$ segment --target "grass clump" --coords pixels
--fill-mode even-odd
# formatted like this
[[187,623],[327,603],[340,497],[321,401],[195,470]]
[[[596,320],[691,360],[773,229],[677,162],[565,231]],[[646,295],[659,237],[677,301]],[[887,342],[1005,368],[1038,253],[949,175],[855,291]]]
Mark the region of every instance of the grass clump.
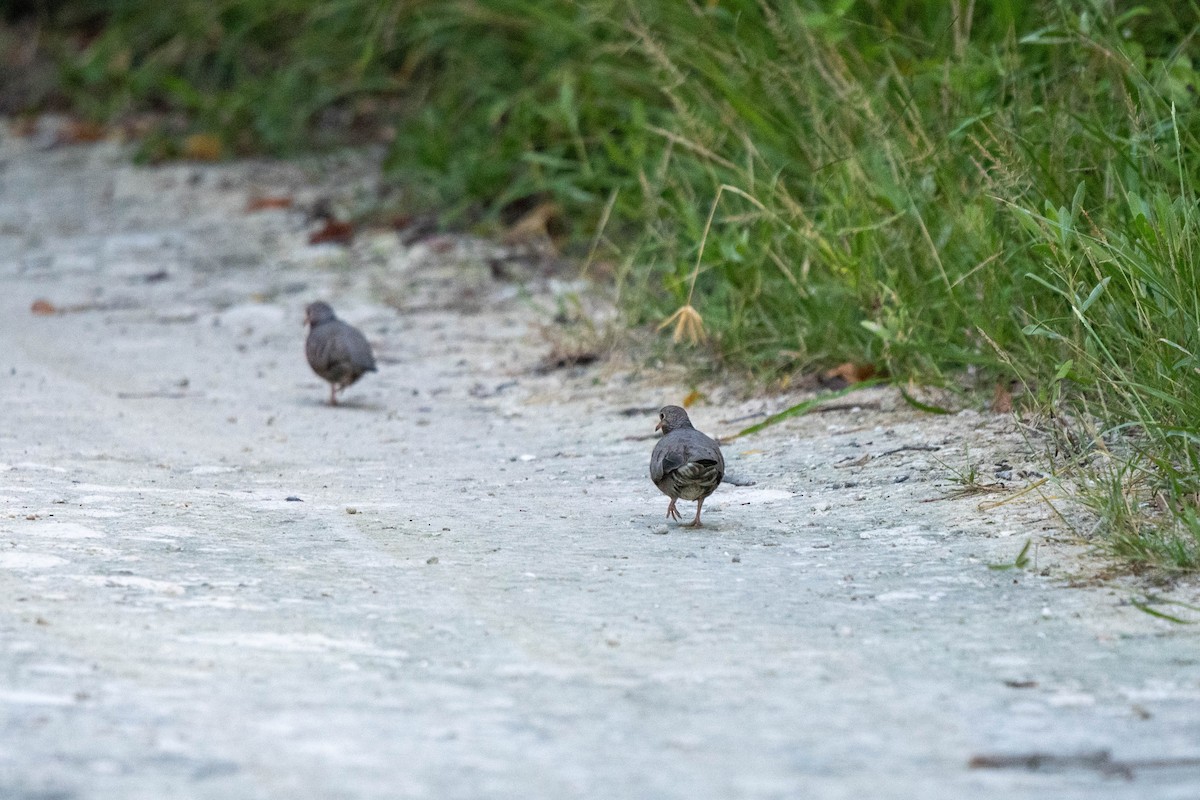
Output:
[[[1085,471],[1090,484],[1083,497],[1099,513],[1112,550],[1125,559],[1178,569],[1195,569],[1200,563],[1200,472],[1197,427],[1200,404],[1200,277],[1195,194],[1183,179],[1172,193],[1158,186],[1149,200],[1130,191],[1124,199],[1125,225],[1105,228],[1087,222],[1082,213],[1082,185],[1071,208],[1046,208],[1042,214],[1025,214],[1030,231],[1040,236],[1046,267],[1044,276],[1031,276],[1064,300],[1064,314],[1027,326],[1027,334],[1058,341],[1067,357],[1058,367],[1052,400],[1056,406],[1072,405],[1099,420],[1100,427],[1076,437],[1075,445],[1088,444],[1106,454],[1097,468]],[[1182,147],[1175,160],[1182,180]],[[1070,383],[1070,394],[1061,397],[1061,384]]]
[[[1105,519],[1106,542],[1125,557],[1186,570],[1200,566],[1196,518],[1200,305],[1197,301],[1195,187],[1199,175],[1196,8],[1157,0],[1127,9],[1092,0],[844,2],[561,0],[186,0],[168,5],[141,0],[64,0],[52,22],[70,32],[57,50],[69,102],[96,117],[150,108],[183,116],[192,129],[218,132],[231,151],[289,152],[360,124],[388,133],[390,175],[413,190],[411,202],[434,205],[458,220],[499,220],[505,209],[548,198],[571,224],[578,253],[613,264],[626,319],[670,332],[679,347],[699,347],[720,363],[767,380],[846,361],[871,364],[895,378],[940,383],[969,373],[981,380],[1021,378],[1054,415],[1089,421],[1069,456],[1085,498]],[[1107,454],[1084,469],[1087,452]]]

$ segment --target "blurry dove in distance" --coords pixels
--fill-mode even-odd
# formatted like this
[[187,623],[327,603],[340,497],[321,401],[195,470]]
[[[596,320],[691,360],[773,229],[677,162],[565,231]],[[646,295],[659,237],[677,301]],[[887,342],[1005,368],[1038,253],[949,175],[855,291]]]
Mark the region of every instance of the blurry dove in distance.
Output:
[[650,477],[657,487],[671,499],[667,512],[667,518],[682,519],[675,505],[678,499],[697,500],[696,516],[689,526],[696,527],[701,525],[700,518],[703,501],[720,485],[724,472],[724,461],[717,442],[694,428],[685,410],[677,406],[664,406],[659,413],[659,421],[656,428],[664,434],[653,449],[650,466]]
[[331,384],[330,405],[337,405],[337,393],[354,383],[367,371],[376,371],[376,366],[370,345],[360,331],[337,318],[331,306],[324,302],[317,301],[306,307],[305,321],[310,328],[306,341],[306,354],[308,362],[316,374]]

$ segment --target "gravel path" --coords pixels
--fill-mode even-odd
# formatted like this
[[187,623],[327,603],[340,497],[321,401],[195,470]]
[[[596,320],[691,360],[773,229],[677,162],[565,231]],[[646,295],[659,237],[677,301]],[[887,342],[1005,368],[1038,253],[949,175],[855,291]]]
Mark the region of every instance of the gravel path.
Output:
[[[1081,580],[1094,565],[1036,493],[981,511],[1000,495],[956,497],[952,470],[975,466],[988,483],[1007,458],[1020,487],[1023,439],[1009,418],[968,413],[942,418],[915,413],[883,388],[852,396],[861,406],[810,415],[724,445],[730,474],[749,486],[724,485],[706,504],[703,530],[665,523],[666,502],[646,477],[656,407],[688,393],[679,374],[608,363],[538,375],[533,369],[552,347],[552,285],[529,291],[492,279],[463,246],[402,248],[391,233],[363,237],[351,248],[307,245],[310,228],[298,210],[245,211],[254,194],[286,194],[308,202],[332,184],[351,194],[364,165],[351,160],[318,173],[280,164],[135,168],[115,144],[47,149],[0,133],[0,797],[6,800],[452,798],[1188,798],[1200,796],[1200,673],[1194,629],[1157,620],[1128,604],[1138,586]],[[323,297],[373,341],[381,368],[349,390],[336,410],[303,359],[303,306]],[[706,386],[707,399],[690,410],[699,429],[724,436],[799,397],[748,399]],[[1014,559],[1027,539],[1037,562],[1024,570],[988,568]]]

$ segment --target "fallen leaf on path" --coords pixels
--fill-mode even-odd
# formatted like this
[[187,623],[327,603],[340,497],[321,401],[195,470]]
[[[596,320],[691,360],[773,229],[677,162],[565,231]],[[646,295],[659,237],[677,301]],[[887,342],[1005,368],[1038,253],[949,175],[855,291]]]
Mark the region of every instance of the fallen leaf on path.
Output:
[[292,207],[293,203],[293,198],[289,196],[253,196],[247,201],[246,212],[250,213],[262,210],[275,209],[287,209]]
[[64,306],[58,306],[45,299],[37,299],[31,305],[31,313],[38,315],[56,315],[96,311],[118,310],[134,308],[136,304],[124,299],[104,303],[96,302],[88,302]]
[[537,205],[520,217],[502,236],[502,242],[509,245],[536,243],[549,247],[554,250],[551,238],[550,229],[552,222],[561,217],[561,209],[555,202],[544,202]]
[[872,378],[877,374],[877,367],[872,364],[862,364],[851,362],[845,362],[822,373],[820,381],[825,387],[838,388],[863,382]]
[[223,147],[220,138],[213,134],[207,133],[196,133],[185,138],[182,144],[181,153],[184,158],[199,161],[217,161],[222,157]]
[[992,403],[992,411],[996,413],[1010,413],[1013,409],[1013,395],[1009,385],[1003,382],[998,382],[995,387]]
[[106,136],[107,130],[103,124],[91,121],[74,119],[65,123],[59,130],[56,137],[57,143],[62,144],[93,143],[101,140]]
[[325,243],[332,243],[346,245],[350,244],[354,235],[354,227],[352,223],[329,219],[321,229],[310,235],[309,240],[310,245]]

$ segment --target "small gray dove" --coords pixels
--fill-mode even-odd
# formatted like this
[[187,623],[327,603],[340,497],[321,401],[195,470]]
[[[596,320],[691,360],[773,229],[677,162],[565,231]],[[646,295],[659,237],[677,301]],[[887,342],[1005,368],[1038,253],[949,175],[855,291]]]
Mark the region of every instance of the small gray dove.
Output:
[[337,406],[337,393],[354,383],[367,371],[377,371],[370,344],[359,330],[337,318],[331,306],[324,302],[317,301],[306,307],[305,321],[310,327],[306,342],[306,354],[308,362],[316,374],[330,383],[331,389],[329,404]]
[[667,511],[668,518],[682,519],[675,505],[678,499],[697,500],[696,516],[689,526],[696,527],[701,525],[700,518],[703,502],[720,485],[724,472],[724,462],[718,443],[694,428],[685,410],[677,406],[665,406],[660,411],[656,430],[661,430],[664,434],[653,449],[650,466],[650,477],[657,487],[671,499]]

